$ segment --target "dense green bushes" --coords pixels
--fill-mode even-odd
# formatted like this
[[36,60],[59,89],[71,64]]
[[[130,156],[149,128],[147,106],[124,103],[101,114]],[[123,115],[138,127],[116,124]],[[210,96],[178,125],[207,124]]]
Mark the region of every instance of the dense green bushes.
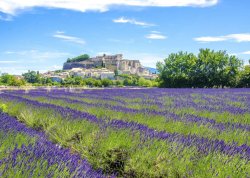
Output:
[[157,62],[157,68],[160,72],[159,76],[160,86],[163,87],[172,87],[176,88],[193,87],[210,87],[249,87],[249,67],[245,67],[243,70],[243,61],[239,59],[235,56],[227,54],[226,51],[216,51],[208,49],[200,49],[199,54],[195,55],[192,53],[183,52],[175,53],[170,54],[163,62]]
[[0,77],[0,85],[15,86],[21,86],[26,84],[24,83],[26,83],[24,79],[20,79],[14,76],[14,75],[5,74],[1,76]]

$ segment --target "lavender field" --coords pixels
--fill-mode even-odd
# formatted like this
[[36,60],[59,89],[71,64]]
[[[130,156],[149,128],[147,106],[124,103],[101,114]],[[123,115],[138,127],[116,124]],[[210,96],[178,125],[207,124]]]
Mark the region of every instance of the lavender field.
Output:
[[250,177],[250,89],[127,89],[53,89],[49,90],[43,89],[2,91],[0,95],[0,176],[5,177],[198,177],[232,177]]

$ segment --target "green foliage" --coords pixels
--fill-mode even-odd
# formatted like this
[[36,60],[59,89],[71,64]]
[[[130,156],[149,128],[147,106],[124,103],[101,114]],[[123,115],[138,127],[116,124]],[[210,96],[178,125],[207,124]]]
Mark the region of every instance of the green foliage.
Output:
[[12,75],[6,74],[5,74],[1,76],[0,80],[0,84],[3,84],[9,86],[20,86],[25,85],[25,81],[23,79],[19,79],[16,77]]
[[152,81],[151,80],[147,80],[144,78],[140,77],[138,81],[138,86],[148,87],[152,87],[153,85]]
[[97,87],[102,87],[102,81],[100,80],[95,80],[94,82],[94,86]]
[[37,71],[38,72],[33,71],[29,71],[26,73],[22,74],[25,80],[29,83],[34,83],[32,84],[36,83],[39,83],[41,78],[39,72]]
[[137,86],[146,87],[150,87],[155,86],[153,87],[158,87],[158,83],[154,80],[149,80],[142,77],[137,76],[137,75],[122,74],[118,76],[124,79],[123,80],[122,82],[121,80],[121,85],[119,81],[118,84],[118,85],[131,86]]
[[191,53],[188,53],[181,52],[177,53],[173,53],[169,55],[167,59],[165,59],[164,63],[157,63],[157,68],[160,72],[161,86],[165,86],[167,87],[171,86],[178,87],[187,87],[189,84],[189,79],[191,74],[194,69],[194,66],[197,60],[197,57]]
[[173,53],[168,56],[163,62],[157,62],[157,68],[160,72],[159,77],[160,86],[163,87],[199,87],[233,87],[237,86],[239,73],[241,68],[243,64],[241,60],[234,56],[230,56],[224,51],[216,51],[208,49],[200,49],[199,55],[195,56],[194,54],[185,52]]
[[105,79],[107,78],[101,80],[103,86],[106,87],[110,86],[114,83],[109,79]]
[[79,62],[87,60],[90,58],[88,54],[84,54],[79,56],[69,59],[71,58],[69,58],[67,59],[67,63],[75,62]]
[[240,87],[248,87],[249,89],[250,85],[250,65],[249,65],[245,66],[245,67],[243,71],[241,71],[240,76],[239,88]]
[[124,74],[125,78],[126,79],[113,81],[111,80],[106,78],[102,79],[88,78],[83,78],[79,76],[71,76],[62,81],[61,85],[64,86],[82,86],[99,87],[103,87],[101,86],[108,87],[113,85],[120,86],[124,86],[122,85],[129,86],[133,86],[152,87],[152,86],[157,87],[158,85],[159,84],[155,81],[153,80],[149,80],[142,78],[137,77],[139,76],[125,75]]
[[91,78],[87,78],[86,80],[85,78],[86,85],[90,86],[94,86],[95,84],[96,79]]
[[115,76],[118,76],[118,72],[119,73],[117,69],[114,70]]
[[123,86],[123,81],[121,80],[116,80],[115,83],[116,86]]
[[5,104],[0,104],[0,112],[7,112],[7,105]]

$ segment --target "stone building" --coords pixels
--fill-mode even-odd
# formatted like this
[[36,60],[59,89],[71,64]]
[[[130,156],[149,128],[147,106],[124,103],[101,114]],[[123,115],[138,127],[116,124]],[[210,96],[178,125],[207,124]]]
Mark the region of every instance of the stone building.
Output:
[[112,80],[115,79],[115,75],[114,72],[109,70],[105,68],[94,68],[90,69],[74,68],[70,70],[69,71],[70,75],[75,76],[79,76],[83,78],[91,78],[102,79],[107,78]]
[[116,70],[120,71],[120,73],[132,74],[136,74],[140,76],[144,75],[148,75],[149,73],[148,69],[144,68],[141,64],[139,60],[133,60],[123,59],[123,55],[122,54],[110,55],[105,55],[105,54],[101,56],[97,56],[85,61],[77,62],[64,63],[63,70],[69,70],[75,68],[82,68],[86,69],[97,68],[106,68],[111,71],[115,71]]

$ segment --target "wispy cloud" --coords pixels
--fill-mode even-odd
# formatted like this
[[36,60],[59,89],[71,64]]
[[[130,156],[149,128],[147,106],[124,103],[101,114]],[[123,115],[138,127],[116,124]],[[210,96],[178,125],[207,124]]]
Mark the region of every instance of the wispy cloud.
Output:
[[67,35],[62,31],[57,31],[54,35],[53,33],[53,37],[61,39],[65,41],[71,42],[83,45],[86,43],[84,40],[78,37]]
[[113,53],[106,51],[107,52],[103,51],[105,52],[99,52],[95,55],[101,56],[105,54],[107,55],[111,55]]
[[167,39],[167,36],[163,35],[159,32],[157,31],[158,32],[154,31],[150,31],[152,32],[145,37],[148,39],[159,40],[163,40]]
[[196,41],[204,43],[215,42],[227,41],[244,42],[250,42],[250,33],[242,33],[240,34],[231,34],[223,36],[207,36],[195,38],[193,39]]
[[160,34],[162,32],[156,31],[151,31],[151,33],[155,33]]
[[244,51],[246,52],[242,52],[241,54],[250,55],[250,51]]
[[146,27],[155,26],[155,25],[150,23],[134,20],[136,19],[131,19],[123,17],[119,17],[121,18],[115,19],[112,21],[115,23],[127,23],[135,25],[143,26]]
[[132,59],[139,59],[143,66],[150,67],[156,68],[154,67],[156,67],[156,63],[159,61],[163,60],[166,56],[163,55],[162,57],[161,55],[154,53],[130,53],[129,55],[125,56],[125,58]]
[[245,52],[240,52],[230,53],[229,55],[239,56],[242,55],[250,55],[250,51],[243,51]]
[[68,57],[72,57],[72,54],[66,52],[58,51],[47,51],[34,49],[30,49],[28,50],[12,50],[4,51],[0,52],[0,56],[3,56],[3,60],[0,59],[0,70],[1,72],[5,72],[13,74],[21,74],[28,71],[28,70],[43,71],[62,69],[62,66],[58,65],[57,64],[59,60],[59,64],[66,60]]
[[[14,51],[16,50],[11,50],[3,52],[3,54],[4,54],[11,57],[11,56],[14,57],[19,56],[20,58],[21,59],[26,58],[30,60],[28,61],[38,62],[38,61],[42,62],[48,60],[61,58],[65,58],[71,55],[71,54],[66,52],[50,51],[43,51],[31,49],[32,50],[20,50]],[[28,62],[27,60],[26,62]]]
[[0,59],[0,64],[8,64],[19,63],[19,61],[11,61],[5,60],[7,61],[1,61]]
[[188,6],[203,7],[216,5],[220,0],[98,0],[100,1],[94,0],[39,0],[1,0],[0,5],[0,11],[7,14],[16,14],[20,10],[28,9],[36,7],[55,8],[69,9],[72,10],[84,12],[89,10],[96,11],[102,11],[100,12],[107,11],[112,6],[126,6],[149,7],[170,7],[177,6],[179,7],[184,6]]

